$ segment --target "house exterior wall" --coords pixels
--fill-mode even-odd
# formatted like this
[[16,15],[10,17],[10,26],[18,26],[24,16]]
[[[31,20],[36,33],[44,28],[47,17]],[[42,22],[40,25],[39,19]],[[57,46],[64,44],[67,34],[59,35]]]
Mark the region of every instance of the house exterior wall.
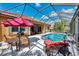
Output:
[[[2,41],[2,26],[0,24],[0,41]],[[0,22],[1,24],[1,20]]]
[[[4,27],[3,24],[1,28],[0,26],[0,31],[1,29],[0,34],[1,34],[0,41],[6,41],[5,37],[3,36],[5,35],[9,37],[7,38],[10,38],[15,36],[17,35],[12,32],[9,31],[11,30],[10,27]],[[46,25],[42,25],[41,28],[41,33],[46,33],[47,26]],[[29,26],[28,30],[27,28],[25,28],[25,32],[24,33],[28,35],[31,35],[31,31]]]
[[[5,40],[4,35],[9,35],[9,27],[4,27],[3,23],[2,25],[1,23],[0,30],[0,41],[6,41],[6,38]],[[4,22],[3,21],[2,19],[0,23]]]
[[[15,36],[17,35],[15,34],[12,32],[11,33],[11,28],[9,27],[4,27],[4,25],[0,25],[0,41],[6,41],[5,37],[3,36],[6,35],[10,38],[14,37]],[[47,28],[47,24],[43,24],[39,22],[33,21],[33,24],[38,23],[39,26],[40,24],[41,28],[41,33],[45,33]],[[30,35],[31,33],[31,29],[30,31],[31,28],[29,26],[28,30],[26,26],[25,30],[25,34]],[[1,16],[0,17],[0,24],[2,23],[7,19],[9,18],[6,18],[6,15],[5,17]],[[31,22],[32,22],[32,21],[31,20]]]

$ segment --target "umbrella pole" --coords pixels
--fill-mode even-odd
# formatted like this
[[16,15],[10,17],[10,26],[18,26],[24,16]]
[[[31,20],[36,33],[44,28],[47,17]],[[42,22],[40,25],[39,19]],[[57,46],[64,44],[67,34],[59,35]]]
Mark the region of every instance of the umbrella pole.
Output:
[[19,48],[18,46],[20,52],[20,44],[21,46],[20,39],[20,34],[21,36],[20,30],[20,26],[19,28],[19,32],[18,36],[19,40]]
[[20,33],[19,35],[19,52],[20,50]]

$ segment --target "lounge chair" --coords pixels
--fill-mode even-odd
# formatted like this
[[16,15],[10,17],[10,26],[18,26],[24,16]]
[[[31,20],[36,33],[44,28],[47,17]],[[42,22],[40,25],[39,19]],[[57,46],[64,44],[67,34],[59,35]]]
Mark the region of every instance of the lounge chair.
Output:
[[60,53],[64,56],[67,56],[65,55],[69,56],[71,53],[68,48],[69,44],[66,42],[54,42],[47,40],[48,41],[44,41],[45,46],[46,44],[45,51],[48,56],[52,55],[50,54],[51,52],[53,56],[53,52],[54,50],[58,51],[56,54],[56,55]]
[[[59,50],[61,46],[51,46],[50,48],[46,46],[45,45],[45,50],[44,51],[46,52],[47,56],[54,56],[53,53],[53,51],[58,51]],[[56,55],[58,54],[57,52]]]

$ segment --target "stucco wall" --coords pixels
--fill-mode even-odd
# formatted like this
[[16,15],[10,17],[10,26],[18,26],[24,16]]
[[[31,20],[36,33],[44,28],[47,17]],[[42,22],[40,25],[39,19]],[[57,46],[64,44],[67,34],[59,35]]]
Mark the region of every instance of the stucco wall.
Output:
[[47,29],[48,31],[48,26],[46,25],[41,25],[42,33],[46,33]]
[[2,31],[1,35],[2,33],[2,40],[5,41],[6,39],[5,40],[4,35],[8,35],[9,31],[8,33],[8,28],[4,27],[4,26],[3,24],[1,29]]

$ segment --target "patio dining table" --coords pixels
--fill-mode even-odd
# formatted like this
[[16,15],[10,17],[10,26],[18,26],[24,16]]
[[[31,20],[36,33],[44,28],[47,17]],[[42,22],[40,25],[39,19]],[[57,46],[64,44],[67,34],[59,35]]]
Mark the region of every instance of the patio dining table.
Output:
[[[8,39],[7,41],[10,45],[11,43],[11,49],[13,53],[13,49],[12,46],[16,46],[16,50],[17,48],[17,45],[19,45],[19,40],[16,36],[15,38]],[[21,46],[18,47],[19,49],[20,47]]]
[[19,41],[18,38],[10,38],[12,39],[8,39],[7,42],[10,43],[14,43]]

